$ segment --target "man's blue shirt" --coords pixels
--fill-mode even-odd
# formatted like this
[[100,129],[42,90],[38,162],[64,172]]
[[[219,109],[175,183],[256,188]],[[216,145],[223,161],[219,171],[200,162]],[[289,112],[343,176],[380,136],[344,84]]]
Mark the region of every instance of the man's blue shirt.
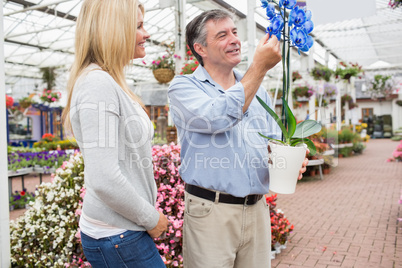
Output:
[[[176,76],[169,87],[170,109],[173,120],[177,128],[181,147],[181,161],[180,174],[185,182],[191,184],[241,197],[251,194],[267,194],[269,189],[269,180],[267,140],[259,135],[258,131],[264,135],[278,139],[280,136],[278,132],[279,127],[258,102],[255,97],[246,112],[242,112],[245,100],[244,87],[239,81],[243,78],[238,72],[234,71],[237,83],[226,91],[218,84],[214,82],[206,70],[200,65],[192,75]],[[256,94],[261,98],[272,108],[270,97],[261,86]]]

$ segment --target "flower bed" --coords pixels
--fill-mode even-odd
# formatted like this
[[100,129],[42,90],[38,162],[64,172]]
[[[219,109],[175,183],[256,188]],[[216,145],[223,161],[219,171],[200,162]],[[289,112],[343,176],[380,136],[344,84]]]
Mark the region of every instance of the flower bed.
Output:
[[[42,266],[51,267],[86,267],[91,266],[86,260],[81,247],[78,225],[82,207],[82,199],[85,193],[83,173],[84,169],[83,157],[78,151],[56,171],[52,183],[43,183],[35,193],[35,201],[29,203],[31,208],[27,210],[23,216],[10,223],[11,239],[11,261],[13,266],[21,267],[28,264],[32,267]],[[180,164],[180,146],[172,144],[168,145],[154,146],[152,152],[154,166],[154,174],[158,189],[157,202],[156,207],[166,215],[171,223],[165,236],[154,240],[156,245],[167,267],[183,267],[182,248],[182,231],[184,208],[184,184],[178,172]],[[290,233],[294,228],[284,216],[282,212],[275,209],[277,196],[266,197],[270,207],[271,217],[272,243],[273,247],[277,244],[285,245]]]
[[12,193],[9,199],[9,203],[10,211],[16,209],[25,208],[30,205],[28,204],[33,201],[34,201],[35,195],[34,193],[30,193],[26,191],[26,189],[21,190],[23,191],[16,191]]
[[18,151],[12,152],[8,154],[8,169],[11,171],[17,171],[23,168],[32,168],[36,168],[40,167],[43,172],[45,172],[53,168],[54,169],[58,168],[63,162],[69,159],[69,155],[65,151],[61,150],[59,151],[51,151],[29,152],[22,152]]
[[[270,196],[266,196],[266,201],[270,208],[271,226],[271,251],[276,253],[280,253],[280,249],[286,248],[286,244],[288,240],[290,233],[294,230],[294,226],[289,223],[288,219],[284,215],[282,211],[276,209],[277,194],[275,194]],[[271,254],[272,258],[274,258],[274,254]]]

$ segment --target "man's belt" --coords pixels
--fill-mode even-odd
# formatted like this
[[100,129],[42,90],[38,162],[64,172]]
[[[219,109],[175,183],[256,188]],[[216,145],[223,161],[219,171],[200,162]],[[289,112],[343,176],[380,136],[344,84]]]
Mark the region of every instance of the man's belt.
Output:
[[[253,205],[257,203],[262,197],[264,195],[249,195],[245,197],[237,197],[224,193],[220,193],[219,196],[219,202],[223,203],[234,204]],[[211,201],[215,201],[216,193],[215,191],[210,190],[193,185],[189,184],[185,184],[185,190],[189,193],[195,196],[206,199]]]

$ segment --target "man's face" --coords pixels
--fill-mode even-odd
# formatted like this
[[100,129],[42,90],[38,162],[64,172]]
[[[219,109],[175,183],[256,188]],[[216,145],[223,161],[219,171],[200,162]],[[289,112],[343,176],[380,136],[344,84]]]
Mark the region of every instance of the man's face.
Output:
[[206,66],[212,66],[222,68],[228,68],[232,69],[240,63],[241,59],[241,43],[238,37],[237,33],[237,29],[234,23],[230,18],[227,18],[216,22],[212,21],[207,22],[206,26],[207,32],[207,47],[205,47],[205,53],[203,56],[203,60]]

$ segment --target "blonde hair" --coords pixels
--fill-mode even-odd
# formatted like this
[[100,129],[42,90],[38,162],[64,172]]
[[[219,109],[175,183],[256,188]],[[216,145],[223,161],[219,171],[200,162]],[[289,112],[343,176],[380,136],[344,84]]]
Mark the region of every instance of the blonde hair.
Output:
[[72,133],[72,128],[69,114],[74,86],[79,76],[82,75],[85,68],[92,63],[96,63],[104,71],[108,73],[134,101],[138,102],[143,106],[140,98],[133,93],[129,88],[126,82],[124,72],[124,67],[128,65],[134,56],[135,51],[138,8],[144,13],[144,6],[135,0],[84,0],[76,23],[75,44],[75,60],[70,71],[70,75],[67,86],[68,96],[67,104],[63,111],[62,117],[66,131]]

